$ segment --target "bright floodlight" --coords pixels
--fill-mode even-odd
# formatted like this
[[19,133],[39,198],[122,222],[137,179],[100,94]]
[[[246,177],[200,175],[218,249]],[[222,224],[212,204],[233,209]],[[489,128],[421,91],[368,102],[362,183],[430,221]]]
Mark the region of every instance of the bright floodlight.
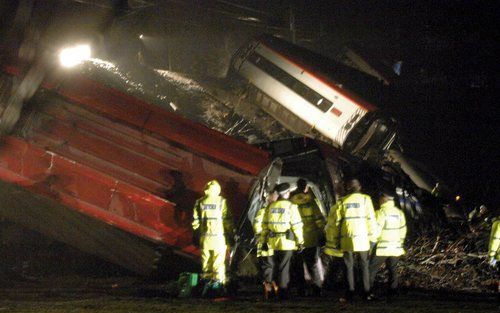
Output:
[[75,66],[79,64],[85,60],[91,58],[91,51],[90,46],[86,44],[76,46],[62,49],[59,55],[60,61],[62,66],[67,67],[71,67]]

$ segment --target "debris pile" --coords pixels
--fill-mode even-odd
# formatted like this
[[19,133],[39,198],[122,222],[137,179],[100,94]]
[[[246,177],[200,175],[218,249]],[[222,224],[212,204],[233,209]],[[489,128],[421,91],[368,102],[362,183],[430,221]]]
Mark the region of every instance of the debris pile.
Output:
[[449,229],[445,229],[436,234],[423,234],[411,242],[407,250],[407,254],[401,262],[402,268],[401,280],[407,287],[424,289],[469,292],[495,292],[498,287],[498,279],[496,269],[491,268],[487,261],[487,253],[489,238],[489,229],[483,229],[473,232],[464,232],[458,233]]

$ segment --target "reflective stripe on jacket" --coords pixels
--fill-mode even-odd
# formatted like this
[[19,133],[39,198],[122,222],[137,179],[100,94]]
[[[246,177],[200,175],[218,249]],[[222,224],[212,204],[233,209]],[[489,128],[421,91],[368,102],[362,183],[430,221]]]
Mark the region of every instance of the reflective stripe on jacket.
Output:
[[[262,230],[262,225],[264,217],[267,207],[265,206],[258,210],[254,218],[253,228],[255,237],[259,240]],[[258,240],[256,241],[258,241],[256,245],[256,251],[257,257],[261,257],[270,256],[274,254],[273,250],[272,249],[262,250],[262,243]]]
[[380,209],[376,213],[376,218],[378,229],[377,233],[379,234],[377,242],[376,251],[376,256],[402,256],[405,252],[403,246],[407,231],[406,222],[404,213],[395,206],[394,201],[390,200],[382,204]]
[[[297,206],[288,200],[281,199],[270,204],[264,215],[260,242],[262,243],[267,242],[268,248],[275,250],[296,250],[298,244],[303,245],[304,242],[302,226],[303,226]],[[288,233],[290,236],[290,232],[293,233],[294,239],[292,240],[287,238]]]
[[198,231],[200,235],[200,247],[203,249],[218,249],[226,247],[226,242],[225,235],[232,236],[233,225],[231,216],[228,210],[225,199],[222,196],[208,195],[196,201],[193,211],[193,231]]
[[325,219],[314,199],[310,194],[299,193],[295,195],[291,198],[291,202],[297,205],[303,224],[304,248],[319,247],[319,240],[323,235],[325,224]]
[[490,237],[488,257],[491,258],[495,258],[496,260],[500,260],[500,217],[498,217],[493,220],[493,222]]
[[377,238],[376,233],[376,224],[373,204],[370,196],[360,193],[353,193],[346,196],[332,207],[328,219],[326,229],[326,238],[327,242],[325,248],[325,253],[331,255],[335,255],[339,250],[344,252],[367,251],[370,249],[370,241],[375,242]]

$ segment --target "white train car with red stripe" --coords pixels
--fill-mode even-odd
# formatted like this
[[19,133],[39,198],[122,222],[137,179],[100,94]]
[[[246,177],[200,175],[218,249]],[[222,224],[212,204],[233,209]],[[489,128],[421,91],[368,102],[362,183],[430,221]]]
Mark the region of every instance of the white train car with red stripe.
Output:
[[372,99],[382,87],[382,83],[358,71],[324,57],[313,52],[275,37],[264,35],[243,46],[235,55],[232,62],[231,69],[248,82],[247,96],[269,114],[290,130],[305,136],[328,138],[335,145],[349,152],[362,157],[374,149],[378,151],[389,149],[396,136],[395,122],[391,119],[383,116],[367,97]]

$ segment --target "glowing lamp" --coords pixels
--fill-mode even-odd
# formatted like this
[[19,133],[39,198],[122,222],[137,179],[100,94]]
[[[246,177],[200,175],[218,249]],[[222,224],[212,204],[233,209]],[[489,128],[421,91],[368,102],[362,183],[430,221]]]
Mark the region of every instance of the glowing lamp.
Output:
[[59,55],[59,59],[62,66],[67,67],[73,67],[90,58],[91,56],[91,51],[90,46],[86,44],[81,44],[83,45],[79,45],[62,49]]

